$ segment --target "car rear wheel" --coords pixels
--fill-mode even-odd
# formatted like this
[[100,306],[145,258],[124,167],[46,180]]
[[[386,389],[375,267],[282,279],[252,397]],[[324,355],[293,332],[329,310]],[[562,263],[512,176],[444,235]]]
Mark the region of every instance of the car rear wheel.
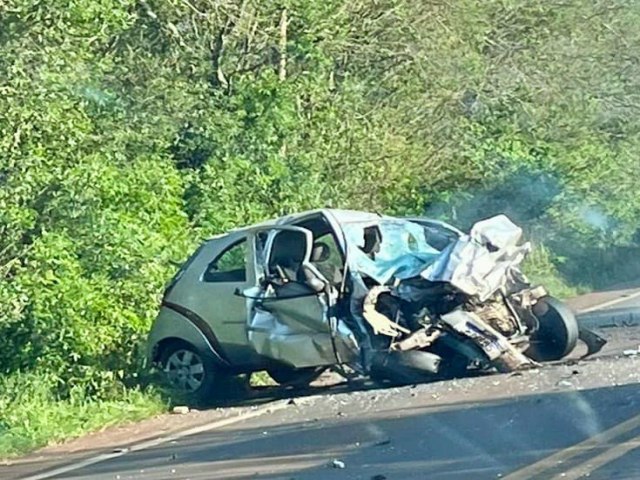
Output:
[[189,404],[200,405],[211,400],[215,392],[215,387],[220,377],[213,362],[191,345],[183,342],[177,342],[169,345],[162,351],[159,360],[165,380],[172,391]]
[[569,354],[575,347],[579,338],[578,324],[574,314],[563,302],[553,297],[548,296],[541,299],[534,305],[532,311],[539,322],[539,330],[532,335],[530,348],[525,352],[527,356],[537,361],[551,361],[558,360]]

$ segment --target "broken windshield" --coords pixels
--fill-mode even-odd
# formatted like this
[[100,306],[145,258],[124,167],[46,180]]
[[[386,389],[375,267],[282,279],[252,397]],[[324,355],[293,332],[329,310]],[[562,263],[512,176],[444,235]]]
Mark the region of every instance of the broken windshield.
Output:
[[417,276],[438,257],[440,251],[432,245],[428,243],[425,228],[415,223],[405,220],[390,218],[384,218],[374,222],[350,222],[342,224],[347,243],[347,262],[352,270],[368,276],[381,284],[385,284],[394,278],[401,280]]

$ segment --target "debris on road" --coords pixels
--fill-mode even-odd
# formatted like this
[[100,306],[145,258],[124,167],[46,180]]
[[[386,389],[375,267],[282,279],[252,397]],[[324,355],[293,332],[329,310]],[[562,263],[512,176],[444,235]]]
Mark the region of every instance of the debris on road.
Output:
[[572,387],[574,386],[572,382],[565,380],[560,380],[556,385],[560,387]]
[[171,413],[179,415],[189,414],[190,410],[188,406],[174,406],[172,410],[171,409]]
[[346,467],[345,463],[342,461],[337,459],[333,459],[335,460],[332,460],[331,465],[333,468],[340,469],[345,469]]
[[373,445],[377,447],[382,446],[386,446],[390,444],[391,442],[391,440],[390,439],[387,439],[380,441],[374,444],[376,445]]

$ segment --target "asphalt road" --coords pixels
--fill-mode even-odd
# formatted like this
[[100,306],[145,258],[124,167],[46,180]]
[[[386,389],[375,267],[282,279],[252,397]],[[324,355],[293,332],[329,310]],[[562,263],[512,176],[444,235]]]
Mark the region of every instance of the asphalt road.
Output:
[[608,305],[605,303],[603,307],[583,313],[579,317],[583,324],[590,327],[613,327],[640,326],[640,291],[633,290],[618,299],[614,299],[615,303]]
[[583,470],[593,478],[640,478],[640,464],[636,448],[640,445],[640,360],[631,357],[603,359],[582,364],[554,366],[516,376],[502,375],[411,387],[355,392],[308,398],[274,412],[232,425],[135,452],[56,477],[79,479],[231,479],[242,478],[325,479],[359,479],[556,478],[578,478]]
[[[373,480],[396,479],[516,479],[543,478],[640,479],[640,357],[628,351],[640,347],[640,327],[603,329],[610,342],[600,354],[589,360],[572,360],[516,374],[494,375],[399,388],[371,389],[371,385],[341,386],[325,389],[311,396],[297,396],[293,401],[275,403],[271,412],[195,434],[155,444],[49,478],[87,480],[110,479],[238,479],[242,478],[287,479],[360,479]],[[639,296],[623,303],[625,308],[640,308]]]

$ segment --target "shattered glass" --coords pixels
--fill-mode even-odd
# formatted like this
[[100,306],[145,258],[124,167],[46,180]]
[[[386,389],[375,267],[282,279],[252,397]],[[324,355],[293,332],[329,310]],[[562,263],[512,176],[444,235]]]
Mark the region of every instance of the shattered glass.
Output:
[[[386,284],[394,278],[400,280],[416,277],[439,256],[440,252],[426,241],[425,231],[423,227],[412,222],[398,219],[384,218],[375,222],[350,222],[342,225],[347,242],[347,259],[348,265],[352,270],[369,277],[381,284]],[[375,251],[369,251],[365,235],[373,228],[377,228],[379,236]]]

